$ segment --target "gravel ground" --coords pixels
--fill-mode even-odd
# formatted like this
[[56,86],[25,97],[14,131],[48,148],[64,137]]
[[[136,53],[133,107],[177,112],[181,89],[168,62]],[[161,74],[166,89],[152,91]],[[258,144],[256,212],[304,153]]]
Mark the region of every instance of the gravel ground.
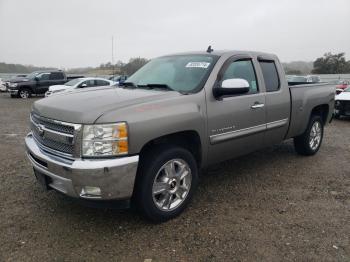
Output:
[[31,167],[25,158],[23,138],[28,131],[28,115],[32,104],[37,98],[25,100],[9,98],[8,94],[0,94],[0,220],[0,261],[143,261],[148,258],[154,261],[225,261],[229,260],[246,261],[350,261],[350,119],[336,120],[326,128],[323,144],[318,154],[312,157],[302,157],[295,154],[291,141],[212,167],[201,179],[200,185],[191,205],[180,217],[160,225],[149,224],[131,211],[123,211],[87,208],[53,191],[44,192],[35,181]]

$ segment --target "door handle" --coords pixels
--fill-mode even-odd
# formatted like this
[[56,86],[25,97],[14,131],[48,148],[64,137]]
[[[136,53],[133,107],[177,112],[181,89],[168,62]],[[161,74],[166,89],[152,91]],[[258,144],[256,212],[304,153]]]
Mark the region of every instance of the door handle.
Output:
[[262,103],[257,103],[259,102],[256,103],[250,107],[253,109],[263,108],[265,105]]

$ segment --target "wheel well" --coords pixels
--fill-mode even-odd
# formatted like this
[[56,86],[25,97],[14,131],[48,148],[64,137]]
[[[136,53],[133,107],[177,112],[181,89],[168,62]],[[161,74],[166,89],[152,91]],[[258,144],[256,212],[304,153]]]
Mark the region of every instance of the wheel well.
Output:
[[322,118],[323,122],[323,124],[326,124],[327,119],[329,111],[329,105],[325,104],[317,106],[312,110],[311,115],[318,115]]
[[201,142],[199,134],[195,131],[184,131],[182,132],[174,133],[157,138],[150,141],[142,147],[140,154],[141,159],[147,155],[147,151],[150,151],[153,147],[167,144],[179,146],[184,148],[188,150],[192,153],[196,160],[199,167],[201,166],[202,157],[202,153]]

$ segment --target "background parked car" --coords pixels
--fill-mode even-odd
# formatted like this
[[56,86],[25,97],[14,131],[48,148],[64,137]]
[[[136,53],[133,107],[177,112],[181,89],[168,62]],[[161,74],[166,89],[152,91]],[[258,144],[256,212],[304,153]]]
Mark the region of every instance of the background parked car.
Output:
[[55,94],[65,91],[72,91],[75,89],[80,88],[84,88],[102,86],[109,86],[116,85],[116,83],[110,80],[102,79],[104,78],[98,78],[90,77],[88,78],[80,78],[74,79],[61,85],[56,85],[50,86],[48,91],[45,94],[46,97]]
[[321,82],[320,77],[315,75],[307,75],[306,78],[307,78],[307,82],[313,83],[317,83]]
[[336,88],[338,89],[342,89],[344,90],[350,86],[350,82],[347,80],[341,80],[339,81],[338,82]]
[[17,77],[9,81],[8,89],[12,97],[28,98],[33,94],[43,94],[47,91],[49,86],[55,84],[62,84],[68,81],[65,73],[60,70],[47,70],[45,71],[37,71],[32,73],[25,77]]
[[7,90],[6,83],[7,82],[3,81],[4,80],[0,78],[0,91],[2,92],[6,92]]
[[305,76],[291,76],[288,80],[288,82],[295,83],[316,83],[321,82],[320,77],[318,76],[312,75],[309,75]]
[[335,97],[335,106],[334,117],[336,118],[340,118],[340,116],[350,116],[350,87],[348,87],[342,92]]
[[108,79],[112,81],[113,81],[117,84],[121,84],[125,82],[127,80],[128,76],[126,75],[116,75],[118,76],[113,76]]
[[305,83],[307,82],[307,78],[304,76],[293,76],[289,78],[288,82],[291,83]]

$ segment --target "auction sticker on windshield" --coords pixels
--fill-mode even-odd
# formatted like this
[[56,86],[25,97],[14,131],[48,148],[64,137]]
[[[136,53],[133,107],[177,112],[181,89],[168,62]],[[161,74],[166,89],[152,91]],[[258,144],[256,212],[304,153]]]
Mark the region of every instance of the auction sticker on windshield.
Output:
[[211,63],[205,62],[189,62],[188,64],[187,62],[186,68],[208,68],[210,64]]

